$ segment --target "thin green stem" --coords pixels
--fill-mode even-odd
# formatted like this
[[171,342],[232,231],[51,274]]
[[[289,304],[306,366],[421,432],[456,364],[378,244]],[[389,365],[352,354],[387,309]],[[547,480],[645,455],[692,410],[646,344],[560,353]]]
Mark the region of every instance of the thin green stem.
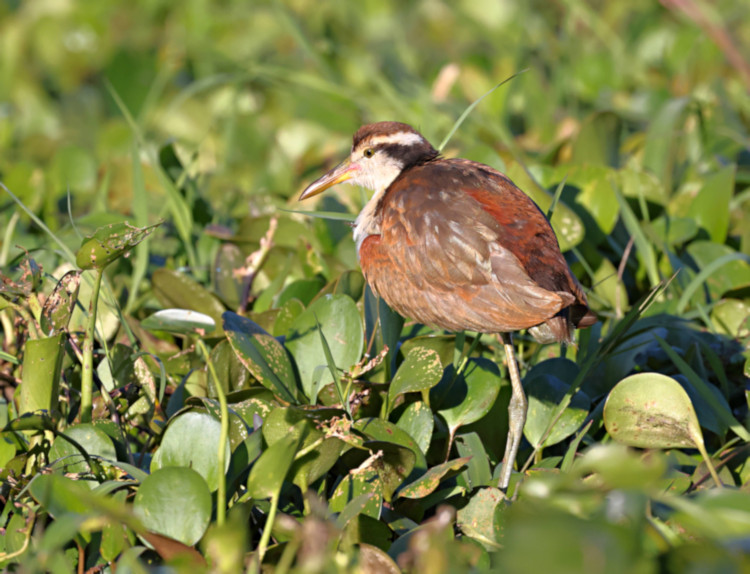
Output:
[[104,273],[104,269],[95,269],[96,274],[89,307],[89,313],[82,352],[83,366],[82,364],[81,387],[81,408],[80,417],[82,422],[90,422],[92,417],[93,391],[93,354],[97,313],[100,290]]
[[251,569],[252,572],[260,573],[262,562],[270,540],[272,530],[279,504],[280,492],[276,492],[271,499],[271,504],[265,526],[258,546],[254,560],[254,568]]
[[198,338],[198,345],[205,357],[208,368],[212,378],[219,402],[220,408],[220,434],[218,455],[219,479],[217,493],[217,525],[222,527],[226,518],[226,478],[225,469],[226,463],[225,454],[228,437],[229,423],[229,416],[226,396],[219,380],[213,363],[207,348],[203,340]]

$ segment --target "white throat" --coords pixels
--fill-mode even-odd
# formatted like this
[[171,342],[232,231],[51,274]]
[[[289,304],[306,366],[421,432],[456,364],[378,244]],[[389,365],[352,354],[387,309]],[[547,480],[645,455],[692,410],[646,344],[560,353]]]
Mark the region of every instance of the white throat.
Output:
[[359,259],[360,248],[363,241],[370,235],[379,235],[381,231],[381,223],[379,219],[376,215],[376,209],[381,199],[387,190],[387,186],[375,192],[372,197],[366,204],[360,212],[355,221],[353,232],[353,237],[356,243],[357,254]]

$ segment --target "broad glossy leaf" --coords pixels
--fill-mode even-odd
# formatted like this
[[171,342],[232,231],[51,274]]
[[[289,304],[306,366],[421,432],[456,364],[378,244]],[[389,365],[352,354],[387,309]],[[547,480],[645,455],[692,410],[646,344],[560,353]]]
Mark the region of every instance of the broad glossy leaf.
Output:
[[706,177],[700,190],[693,200],[689,210],[688,214],[699,226],[707,231],[711,240],[716,243],[722,244],[726,241],[730,217],[730,203],[734,190],[736,165],[727,165],[718,171]]
[[699,229],[695,219],[686,217],[670,217],[666,215],[662,215],[644,226],[651,240],[671,246],[681,245],[688,242],[696,236]]
[[378,418],[366,418],[357,420],[354,424],[354,428],[362,432],[373,440],[389,442],[400,445],[413,451],[415,458],[414,466],[416,470],[421,471],[427,470],[427,466],[425,455],[421,450],[415,440],[399,427],[396,425]]
[[396,424],[413,438],[419,447],[422,453],[426,453],[429,448],[434,428],[434,416],[431,410],[427,404],[421,401],[417,401],[408,405],[401,415]]
[[92,235],[85,238],[76,254],[76,263],[79,268],[84,270],[91,269],[102,269],[115,260],[124,255],[154,231],[161,223],[156,224],[148,227],[140,228],[131,225],[127,222],[115,223],[98,228]]
[[[75,441],[91,456],[97,456],[107,460],[117,460],[115,448],[111,439],[103,430],[90,423],[84,423],[68,427],[64,432],[65,436]],[[88,465],[79,449],[61,436],[57,436],[53,442],[49,454],[50,461],[58,463],[54,466],[64,468],[65,472],[76,473],[84,473],[90,470]]]
[[[527,419],[524,429],[524,434],[531,444],[535,447],[540,445],[543,438],[543,434],[550,423],[556,407],[569,389],[569,385],[552,375],[540,375],[526,381],[525,388],[529,404]],[[578,391],[572,398],[570,404],[563,413],[544,442],[542,446],[547,446],[558,443],[576,432],[587,416],[590,406],[590,399],[584,392]]]
[[442,480],[444,480],[467,464],[472,457],[466,456],[442,463],[429,469],[426,473],[416,480],[405,486],[398,491],[398,497],[416,499],[423,498],[436,490]]
[[427,391],[438,383],[442,377],[443,369],[438,353],[432,349],[421,347],[414,347],[409,351],[392,380],[389,387],[389,402],[391,406],[399,395],[411,392],[418,392]]
[[22,382],[19,393],[19,414],[24,414],[45,409],[51,413],[57,409],[62,362],[64,355],[65,336],[62,332],[54,336],[45,338],[28,340],[25,345],[24,352],[22,376]]
[[155,270],[152,276],[153,293],[165,308],[188,309],[207,315],[213,319],[216,325],[216,331],[207,334],[213,336],[222,336],[223,334],[221,318],[225,308],[218,298],[189,276],[170,269],[162,268]]
[[492,474],[490,468],[490,462],[486,451],[479,436],[473,432],[457,435],[455,441],[455,445],[459,455],[463,458],[468,458],[466,471],[462,472],[459,478],[459,484],[465,484],[469,490],[482,486],[486,486],[490,484],[492,480]]
[[[468,361],[464,372],[456,378],[451,387],[451,393],[439,406],[439,413],[445,420],[452,433],[461,426],[476,422],[489,412],[497,397],[502,383],[501,375],[497,366],[491,361],[480,358],[473,358]],[[439,386],[433,388],[433,392],[441,392],[442,381]],[[445,373],[449,378],[451,370],[447,368]],[[431,404],[435,403],[431,392]]]
[[694,241],[687,246],[687,251],[701,271],[723,257],[736,255],[736,259],[728,261],[705,278],[705,284],[709,290],[712,298],[717,299],[728,291],[750,286],[750,264],[747,260],[743,260],[744,254],[739,254],[728,246],[707,241]]
[[375,492],[369,492],[357,496],[349,501],[337,517],[336,523],[337,527],[343,529],[352,519],[361,514],[364,514],[365,512],[374,500],[380,498]]
[[[345,295],[327,295],[314,302],[293,322],[286,340],[286,347],[294,357],[298,368],[302,385],[307,396],[312,396],[313,386],[316,368],[327,363],[318,328],[319,324],[331,351],[332,357],[338,369],[348,370],[359,361],[363,350],[364,338],[362,323],[359,310],[353,300]],[[322,372],[321,387],[334,381],[330,372]]]
[[299,434],[293,433],[288,436],[282,438],[265,450],[254,464],[248,477],[247,488],[249,496],[255,499],[264,499],[277,495],[290,470],[301,442]]
[[385,442],[377,441],[368,441],[364,443],[365,448],[375,455],[370,466],[378,472],[383,485],[382,496],[386,501],[390,501],[395,491],[410,475],[415,466],[416,453],[412,449],[390,442]]
[[611,391],[605,405],[603,415],[606,428],[612,438],[622,443],[643,448],[673,448],[686,447],[691,448],[704,444],[697,416],[688,395],[679,383],[670,377],[657,373],[640,373],[623,379]]
[[85,496],[91,492],[84,481],[78,481],[72,480],[59,474],[39,474],[30,483],[30,494],[54,517],[62,516],[67,513],[88,514],[94,511],[85,502]]
[[245,258],[238,246],[233,243],[223,243],[218,250],[211,271],[211,282],[217,295],[228,307],[236,309],[239,307],[243,289],[242,278],[235,277],[235,271],[245,266]]
[[276,337],[286,336],[297,317],[303,313],[305,308],[303,304],[299,299],[294,298],[287,301],[279,310],[273,326],[273,335]]
[[207,412],[191,411],[181,414],[171,419],[163,435],[161,444],[154,455],[151,464],[152,473],[159,469],[170,467],[191,468],[199,473],[205,480],[212,492],[217,489],[220,473],[227,471],[231,454],[229,444],[225,448],[225,469],[218,469],[218,453],[220,433],[220,422]]
[[146,329],[153,330],[159,330],[182,334],[208,334],[214,331],[216,324],[212,317],[199,312],[187,309],[164,309],[154,313],[141,322],[141,326]]
[[[248,370],[239,359],[228,340],[223,340],[212,349],[211,354],[211,359],[214,365],[218,379],[226,393],[241,391],[248,389],[253,381]],[[216,396],[216,391],[213,387],[213,379],[209,377],[209,396]]]
[[211,494],[204,478],[193,469],[172,467],[156,470],[139,486],[133,505],[134,512],[149,530],[179,541],[189,546],[196,544],[206,531],[211,517]]
[[457,512],[457,526],[468,536],[480,542],[486,547],[492,549],[499,548],[501,533],[501,517],[505,504],[505,496],[499,489],[492,487],[486,487],[480,489],[473,494],[468,504]]
[[287,402],[296,403],[299,399],[299,395],[292,365],[284,347],[273,337],[254,322],[231,312],[227,312],[223,314],[224,328],[228,339],[239,359],[256,379],[267,388]]
[[359,513],[376,519],[380,518],[382,499],[381,493],[383,485],[379,474],[374,468],[352,469],[339,483],[329,501],[329,507],[332,512],[342,512],[357,499],[365,503],[360,509],[359,503],[355,503]]
[[325,474],[337,461],[345,446],[344,442],[334,437],[326,438],[319,426],[332,416],[340,415],[341,411],[330,409],[315,411],[305,411],[299,408],[291,407],[274,409],[266,419],[262,427],[264,437],[270,446],[288,436],[302,439],[298,451],[312,446],[315,442],[322,439],[321,443],[312,450],[294,462],[289,479],[304,490],[313,482]]

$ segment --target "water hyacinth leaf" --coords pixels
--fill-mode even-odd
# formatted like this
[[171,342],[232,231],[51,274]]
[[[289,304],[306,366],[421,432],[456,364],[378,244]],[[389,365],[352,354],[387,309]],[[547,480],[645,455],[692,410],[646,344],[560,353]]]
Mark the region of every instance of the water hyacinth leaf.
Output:
[[299,299],[293,298],[285,303],[279,310],[273,326],[273,335],[276,337],[286,336],[297,317],[304,311],[305,307]]
[[[216,371],[217,376],[222,386],[226,393],[238,392],[250,388],[252,380],[250,373],[241,362],[228,340],[223,340],[212,349],[210,355]],[[213,378],[209,378],[209,396],[216,397],[216,389],[213,388],[214,385]]]
[[[478,358],[472,358],[467,363],[466,367],[453,383],[450,395],[441,402],[439,413],[446,422],[452,434],[460,427],[477,421],[486,415],[490,410],[496,399],[502,384],[502,377],[496,364],[486,359]],[[431,392],[430,403],[434,404],[433,396]],[[432,390],[439,391],[441,384]],[[446,374],[451,370],[447,369]]]
[[84,270],[91,269],[102,269],[113,261],[129,252],[134,247],[152,233],[161,223],[142,228],[135,227],[126,222],[110,224],[99,228],[90,236],[85,238],[76,254],[76,263],[79,268]]
[[187,309],[164,309],[154,313],[141,322],[141,326],[146,329],[166,331],[174,333],[185,334],[194,334],[192,333],[205,334],[212,333],[216,326],[214,319],[208,315]]
[[335,464],[345,445],[339,438],[327,438],[319,427],[328,417],[339,415],[341,411],[330,409],[309,412],[295,407],[277,408],[270,413],[264,422],[262,429],[265,440],[271,446],[286,437],[292,436],[301,440],[299,450],[314,447],[311,451],[296,460],[290,473],[290,481],[296,484],[305,490],[307,486],[322,476]]
[[492,487],[486,487],[480,489],[473,494],[468,504],[457,512],[457,526],[466,535],[478,541],[489,550],[498,549],[502,531],[502,524],[501,517],[504,506],[505,495],[499,489]]
[[[307,396],[311,396],[315,370],[319,365],[327,365],[326,358],[318,328],[319,323],[336,367],[341,370],[348,370],[359,361],[363,350],[364,338],[362,323],[359,310],[353,300],[345,295],[327,295],[314,302],[293,322],[286,340],[286,347],[294,357],[299,371],[302,386]],[[323,374],[319,384],[322,388],[333,381],[333,376],[328,372]]]
[[247,483],[247,489],[249,496],[255,499],[265,499],[276,495],[279,491],[290,470],[301,441],[300,435],[293,433],[288,436],[284,437],[266,449],[252,467]]
[[[251,424],[248,424],[244,417],[241,416],[234,410],[233,405],[228,408],[229,420],[228,436],[231,451],[235,450],[239,444],[246,440],[253,430]],[[187,402],[188,405],[199,404],[204,408],[197,408],[194,412],[204,412],[203,409],[216,420],[220,421],[221,410],[219,401],[215,399],[204,397],[191,397]]]
[[218,469],[218,449],[220,434],[220,422],[207,412],[191,411],[181,414],[171,419],[162,437],[162,441],[151,462],[151,471],[169,467],[191,468],[200,474],[204,479],[213,493],[218,487],[219,476],[226,471],[229,465],[230,449],[228,443],[225,448],[225,469]]
[[370,466],[377,471],[382,482],[382,495],[385,500],[390,502],[395,491],[411,473],[415,466],[416,457],[413,450],[391,442],[375,441],[368,441],[363,444],[374,455]]
[[133,506],[134,513],[148,530],[176,540],[190,546],[194,545],[201,539],[207,528],[210,521],[212,504],[210,490],[203,477],[193,469],[170,467],[157,470],[147,477],[137,490]]
[[232,243],[223,243],[217,251],[213,266],[211,270],[211,283],[219,297],[228,307],[236,309],[239,307],[243,288],[242,281],[235,276],[235,271],[242,268],[245,264],[245,258],[238,246]]
[[281,307],[289,301],[293,299],[297,299],[305,305],[309,305],[325,285],[325,281],[319,277],[315,277],[308,279],[300,279],[291,283],[285,287],[278,297],[277,306]]
[[442,377],[443,369],[439,354],[434,350],[422,347],[414,347],[409,351],[392,380],[389,389],[389,402],[391,406],[399,395],[411,392],[418,392],[427,391],[438,383]]
[[353,518],[364,513],[372,503],[379,496],[373,492],[369,492],[357,496],[350,500],[342,510],[336,520],[336,526],[342,530]]
[[42,314],[40,318],[40,325],[43,332],[49,335],[53,335],[67,328],[67,327],[76,305],[80,283],[81,275],[81,271],[75,270],[71,270],[64,275],[58,282],[53,291],[44,303]]
[[335,282],[333,289],[333,293],[347,295],[355,301],[357,301],[363,296],[365,285],[364,275],[359,270],[347,270],[341,274],[339,278]]
[[705,178],[701,189],[692,201],[688,214],[699,226],[707,231],[712,241],[721,245],[726,241],[730,220],[730,201],[734,191],[736,166],[732,164],[726,166]]
[[396,424],[413,438],[423,453],[426,453],[429,447],[434,428],[434,417],[432,412],[428,405],[421,401],[417,401],[408,405],[401,415]]
[[456,448],[461,457],[469,459],[466,470],[461,474],[460,478],[465,480],[466,484],[469,489],[473,489],[477,487],[489,485],[492,479],[492,474],[490,468],[490,463],[485,449],[479,436],[473,432],[469,432],[457,436],[455,442]]
[[366,500],[362,498],[368,496],[363,507],[359,509],[359,513],[376,519],[380,518],[382,502],[381,494],[383,486],[379,473],[372,467],[351,470],[339,483],[329,501],[329,507],[332,512],[343,512],[355,499]]
[[215,295],[211,293],[197,281],[186,275],[170,269],[161,268],[154,271],[152,278],[153,293],[165,308],[188,309],[207,315],[213,319],[216,325],[215,331],[207,334],[213,336],[222,336],[221,318],[225,308]]
[[258,381],[285,401],[292,403],[299,403],[299,395],[292,365],[284,347],[272,336],[251,320],[227,311],[223,316],[224,328],[228,339],[239,359],[243,364]]
[[525,388],[529,404],[527,420],[524,429],[524,435],[534,447],[553,445],[572,435],[584,421],[589,411],[590,405],[590,399],[584,392],[579,391],[573,396],[569,404],[545,440],[543,435],[555,413],[556,407],[561,401],[569,389],[569,385],[553,375],[540,375],[526,381]]
[[605,404],[603,416],[607,431],[613,439],[625,444],[642,448],[693,448],[703,444],[703,440],[697,416],[688,395],[679,383],[670,377],[659,373],[639,373],[623,379],[612,389]]
[[63,333],[59,333],[51,337],[28,340],[25,345],[23,361],[22,380],[19,393],[19,415],[42,410],[46,410],[51,413],[57,409],[59,394],[59,383],[64,355],[65,337]]
[[76,481],[55,473],[56,474],[39,474],[30,483],[30,493],[38,503],[54,517],[61,516],[67,513],[74,513],[84,515],[94,511],[86,503],[85,496],[90,493],[88,486],[82,481]]
[[[69,427],[64,431],[64,435],[75,442],[90,456],[96,456],[108,460],[117,460],[115,448],[111,438],[101,429],[89,423],[84,423]],[[61,468],[70,473],[84,473],[90,471],[89,466],[80,450],[73,444],[62,436],[57,436],[50,447],[49,458],[56,468]]]
[[365,418],[355,421],[354,428],[362,432],[373,440],[388,442],[399,445],[412,451],[416,457],[413,465],[416,470],[423,471],[427,471],[427,463],[424,454],[414,439],[403,430],[394,424],[379,418]]
[[423,498],[436,490],[442,480],[449,478],[467,464],[471,459],[470,455],[442,463],[429,469],[427,472],[416,480],[406,485],[398,491],[398,497],[405,498],[416,499]]

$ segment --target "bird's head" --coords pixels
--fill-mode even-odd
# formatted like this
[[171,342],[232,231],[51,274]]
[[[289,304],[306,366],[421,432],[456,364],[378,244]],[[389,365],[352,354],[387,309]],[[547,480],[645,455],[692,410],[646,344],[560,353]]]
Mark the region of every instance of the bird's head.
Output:
[[351,155],[336,167],[308,186],[301,194],[300,200],[314,196],[339,183],[347,182],[379,192],[384,190],[405,170],[413,166],[430,161],[438,157],[439,153],[420,133],[407,124],[396,122],[381,122],[363,126],[354,134]]

